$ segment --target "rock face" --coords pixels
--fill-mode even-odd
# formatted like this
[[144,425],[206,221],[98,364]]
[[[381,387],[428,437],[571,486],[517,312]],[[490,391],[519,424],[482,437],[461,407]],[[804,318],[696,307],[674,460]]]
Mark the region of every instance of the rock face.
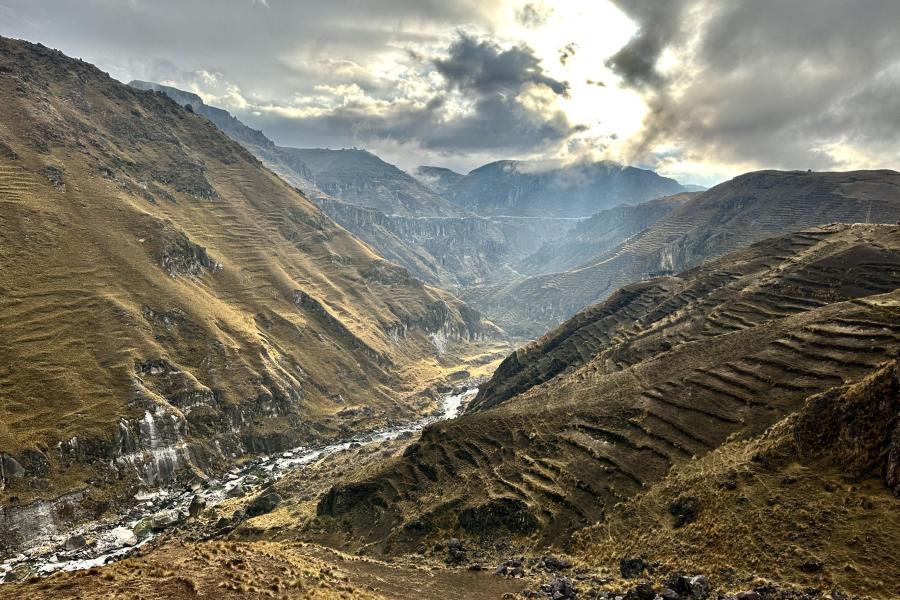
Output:
[[893,171],[865,171],[842,173],[820,173],[764,171],[743,175],[695,196],[639,233],[567,271],[531,277],[513,283],[468,291],[464,298],[511,334],[535,337],[586,307],[605,299],[625,285],[657,276],[675,273],[697,266],[708,260],[767,238],[830,223],[895,223],[900,216],[900,174]]
[[570,219],[544,219],[537,223],[527,219],[493,219],[473,216],[440,218],[389,216],[376,210],[324,197],[317,197],[316,202],[323,211],[360,239],[367,243],[388,259],[407,268],[412,274],[423,281],[453,289],[461,289],[516,278],[521,259],[545,244],[561,238],[575,223]]
[[900,368],[896,361],[885,366],[864,382],[849,387],[834,389],[809,399],[803,412],[794,425],[794,439],[799,456],[808,460],[826,457],[841,468],[848,476],[858,479],[874,476],[880,477],[896,496],[900,497],[900,417]]
[[253,500],[248,506],[246,511],[247,517],[254,517],[272,512],[281,503],[282,499],[278,492],[270,491],[262,494]]
[[311,173],[311,181],[321,191],[349,203],[378,210],[388,215],[399,215],[409,217],[435,217],[464,216],[467,212],[455,206],[408,174],[382,160],[373,154],[364,150],[293,149],[286,150],[306,165]]
[[422,359],[446,350],[485,334],[482,318],[447,292],[428,287],[359,242],[199,113],[213,114],[223,128],[263,147],[266,138],[198,103],[189,112],[162,93],[123,86],[91,66],[38,45],[0,38],[0,131],[5,149],[0,155],[0,382],[5,401],[0,404],[0,495],[3,522],[26,534],[36,513],[52,528],[63,504],[34,500],[58,497],[88,481],[97,506],[135,485],[160,486],[195,469],[218,469],[240,455],[275,452],[338,433],[340,404],[366,405],[373,422],[389,413],[407,418],[409,409],[397,403],[397,388],[414,393],[414,383],[396,375]]
[[685,191],[678,182],[661,176],[653,172],[608,162],[583,163],[566,166],[505,160],[488,164],[474,170],[454,184],[446,195],[460,207],[482,216],[499,215],[542,217],[588,217],[600,211],[622,204],[632,204]]
[[[661,277],[624,288],[607,301],[584,312],[544,338],[509,357],[479,393],[462,418],[428,427],[400,460],[363,479],[335,486],[328,495],[330,509],[320,520],[338,531],[350,526],[352,540],[418,544],[423,537],[465,533],[464,513],[475,523],[499,523],[502,515],[513,514],[517,522],[533,522],[526,539],[564,545],[570,534],[604,518],[604,514],[663,480],[671,470],[709,453],[732,440],[759,436],[774,424],[797,413],[814,394],[866,379],[900,349],[900,322],[896,318],[900,277],[900,227],[884,225],[835,225],[768,240],[676,276]],[[850,460],[891,471],[893,421],[880,417],[881,425],[846,424],[854,443],[846,452]],[[689,489],[658,500],[666,532],[694,531],[698,523],[715,517],[708,497]],[[829,411],[810,412],[810,423],[844,423],[844,416],[868,410],[861,406],[829,404]],[[404,514],[426,515],[430,528],[414,535],[393,519]],[[839,426],[831,439],[847,439]],[[828,444],[811,438],[810,448]],[[505,537],[517,539],[508,526]],[[884,415],[896,411],[887,403]],[[366,524],[378,521],[377,532]]]

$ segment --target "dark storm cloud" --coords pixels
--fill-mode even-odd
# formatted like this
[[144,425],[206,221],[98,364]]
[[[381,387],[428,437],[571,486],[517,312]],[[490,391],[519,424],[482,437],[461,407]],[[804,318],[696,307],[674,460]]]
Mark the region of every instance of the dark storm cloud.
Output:
[[[444,81],[444,88],[425,102],[396,101],[376,106],[364,103],[350,103],[321,114],[299,117],[291,117],[277,111],[249,118],[254,125],[268,131],[278,131],[284,143],[343,146],[375,145],[384,141],[448,153],[495,152],[501,155],[529,154],[564,141],[584,128],[570,122],[564,113],[553,105],[552,98],[567,94],[568,84],[547,76],[531,50],[521,45],[505,49],[491,41],[460,31],[443,56],[423,60],[423,68],[434,68]],[[454,94],[468,106],[464,111],[456,110],[453,99]]]
[[646,85],[659,85],[663,79],[657,70],[656,65],[664,49],[676,39],[682,30],[682,11],[689,0],[613,0],[616,5],[631,18],[639,24],[639,29],[632,39],[607,61],[607,65],[621,76],[628,85],[639,87]]
[[[632,142],[636,155],[644,155],[656,144],[678,140],[687,158],[788,168],[834,168],[842,164],[841,152],[865,156],[875,163],[897,166],[900,161],[897,140],[900,123],[897,98],[900,94],[900,38],[895,27],[900,20],[900,3],[895,0],[864,0],[852,3],[842,0],[756,0],[752,2],[699,0],[664,2],[616,0],[617,4],[641,27],[633,39],[607,62],[626,83],[643,92],[650,109],[642,133]],[[660,60],[667,47],[687,60],[668,72],[660,70]],[[702,26],[693,30],[687,23]]]
[[568,84],[546,76],[539,60],[530,49],[524,46],[516,46],[505,50],[493,41],[485,39],[480,40],[461,31],[457,40],[449,47],[449,57],[435,59],[433,64],[449,85],[463,92],[472,92],[479,95],[493,94],[499,92],[518,92],[525,83],[533,83],[546,86],[559,95],[565,95],[568,90]]

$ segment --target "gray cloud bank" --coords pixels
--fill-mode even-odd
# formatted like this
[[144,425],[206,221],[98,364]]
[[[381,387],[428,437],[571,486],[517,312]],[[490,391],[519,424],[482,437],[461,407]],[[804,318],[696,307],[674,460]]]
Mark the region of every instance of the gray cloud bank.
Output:
[[[682,158],[752,164],[772,167],[828,169],[856,163],[900,167],[900,33],[900,3],[895,0],[754,0],[750,2],[735,0],[614,0],[617,5],[641,26],[637,35],[606,62],[627,84],[643,93],[650,110],[641,133],[630,142],[632,155],[646,157],[654,145],[678,141]],[[659,67],[666,50],[678,53],[685,61],[669,71]]]
[[[443,157],[443,163],[459,168],[474,159],[553,156],[561,147],[572,147],[585,129],[560,110],[558,101],[573,92],[568,82],[549,76],[536,54],[524,44],[494,39],[491,33],[499,19],[510,19],[535,32],[556,14],[549,1],[489,2],[482,0],[332,0],[328,2],[273,0],[79,0],[0,0],[0,33],[38,41],[94,63],[120,79],[154,80],[203,91],[249,124],[260,127],[280,143],[301,146],[367,146],[407,165]],[[784,168],[837,168],[845,166],[897,166],[900,161],[900,0],[611,0],[640,27],[633,39],[610,56],[597,56],[598,76],[608,87],[623,86],[637,90],[649,108],[646,120],[636,136],[614,142],[631,162],[663,167],[673,162]],[[372,57],[389,57],[398,62],[388,69]],[[599,70],[604,64],[618,76],[618,82]],[[597,115],[608,122],[616,116]]]

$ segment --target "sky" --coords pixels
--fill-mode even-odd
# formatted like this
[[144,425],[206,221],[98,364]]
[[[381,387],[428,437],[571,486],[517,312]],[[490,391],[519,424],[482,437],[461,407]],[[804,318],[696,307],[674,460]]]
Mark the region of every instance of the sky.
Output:
[[744,172],[763,168],[833,170],[898,167],[900,161],[900,0],[7,0],[0,0],[0,34],[39,42],[92,63],[123,82],[141,78],[198,93],[209,104],[224,108],[282,145],[302,147],[364,147],[406,170],[421,164],[442,165],[463,172],[497,159],[523,159],[549,162],[607,159],[652,169],[683,182],[710,185]]

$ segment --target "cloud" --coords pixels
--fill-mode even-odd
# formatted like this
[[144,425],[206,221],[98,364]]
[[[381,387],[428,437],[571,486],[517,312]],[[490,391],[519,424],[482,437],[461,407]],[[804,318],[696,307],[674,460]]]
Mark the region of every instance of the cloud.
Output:
[[449,48],[449,57],[435,59],[433,63],[437,71],[447,81],[448,85],[461,91],[484,95],[500,92],[516,92],[527,83],[546,86],[559,95],[567,95],[568,84],[545,75],[543,68],[531,49],[525,46],[514,46],[504,50],[494,41],[487,39],[478,39],[464,32],[460,32],[457,39]]
[[[639,24],[639,32],[607,62],[624,84],[640,91],[649,108],[642,130],[630,141],[627,153],[634,159],[670,163],[724,163],[746,168],[764,167],[830,169],[880,165],[896,167],[900,154],[895,134],[900,126],[900,36],[896,36],[896,23],[900,22],[900,4],[894,0],[868,0],[852,3],[839,0],[766,0],[742,1],[682,0],[660,3],[650,1],[616,0],[621,9]],[[668,156],[659,157],[660,148],[668,150]]]
[[570,42],[560,49],[559,56],[559,60],[562,65],[566,65],[571,58],[575,55],[577,48],[577,44]]
[[657,64],[664,49],[677,39],[684,30],[682,26],[682,15],[689,0],[613,0],[625,13],[639,24],[639,30],[626,45],[607,60],[607,65],[623,78],[626,84],[634,87],[659,86],[665,81],[657,69]]
[[494,41],[458,31],[456,36],[442,54],[428,58],[414,53],[417,66],[410,66],[408,75],[419,69],[417,76],[407,77],[423,86],[417,93],[404,92],[394,97],[378,98],[359,87],[328,88],[329,93],[321,98],[322,105],[310,104],[307,97],[302,104],[268,107],[251,122],[267,131],[278,131],[282,143],[308,146],[327,145],[334,147],[365,146],[374,148],[397,145],[442,154],[511,155],[528,155],[553,148],[584,129],[571,122],[556,102],[568,92],[568,83],[547,76],[531,49],[524,46],[502,47]]
[[553,9],[547,6],[542,2],[530,2],[517,9],[516,14],[516,19],[521,25],[531,28],[537,28],[543,26],[553,14]]

